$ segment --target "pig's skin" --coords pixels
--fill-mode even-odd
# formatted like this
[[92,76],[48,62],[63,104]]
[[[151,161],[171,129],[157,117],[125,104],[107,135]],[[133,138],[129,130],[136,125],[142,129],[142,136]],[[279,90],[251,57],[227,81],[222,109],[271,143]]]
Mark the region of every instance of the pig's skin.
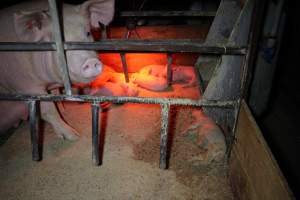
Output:
[[154,91],[164,91],[168,86],[167,81],[165,77],[158,77],[150,75],[146,75],[146,76],[142,74],[136,73],[138,74],[133,75],[132,78],[133,79],[132,82],[143,88]]
[[[139,86],[149,90],[156,91],[162,91],[166,89],[168,87],[167,82],[166,75],[167,77],[167,66],[165,65],[150,65],[143,67],[139,72],[139,73],[134,74],[132,78],[133,78],[132,82],[137,84]],[[193,66],[187,66],[173,65],[172,68],[172,82],[175,83],[186,83],[185,87],[194,86],[197,82],[195,71]]]
[[134,74],[131,79],[133,83],[134,83],[143,88],[153,91],[164,91],[168,86],[166,77],[167,75],[167,66],[165,65],[148,65],[144,67],[139,71],[140,72]]
[[[63,85],[59,69],[56,62],[55,52],[0,52],[0,93],[40,94],[47,94],[48,88],[55,84]],[[47,1],[38,0],[40,1],[26,2],[0,11],[0,27],[5,27],[0,30],[0,41],[20,41],[24,42],[29,41],[51,41],[52,36],[51,31],[52,26],[49,13],[44,10],[48,9]],[[98,20],[107,25],[112,19],[114,12],[114,0],[90,0],[79,6],[63,5],[64,36],[67,41],[92,41],[92,38],[85,33],[90,30],[89,23],[97,27]],[[72,82],[88,82],[94,79],[102,71],[102,63],[98,60],[96,52],[92,51],[69,51],[66,53],[70,77]],[[72,140],[77,139],[78,135],[77,131],[65,123],[61,118],[53,103],[49,102],[41,102],[41,117],[52,125],[55,131],[60,137]],[[11,124],[5,123],[13,127],[14,122],[21,117],[24,113],[17,113],[11,120]],[[5,112],[0,111],[0,115],[5,115]],[[0,131],[5,131],[1,126]]]
[[15,127],[17,127],[21,120],[26,120],[28,116],[27,110],[27,106],[25,102],[9,101],[0,101],[0,107],[1,113],[5,114],[6,115],[1,115],[0,126],[1,127],[0,134],[2,133],[1,130],[6,130],[12,127],[12,125]]
[[139,74],[152,75],[152,76],[161,77],[165,77],[166,79],[167,75],[167,65],[148,65],[144,67],[139,71]]
[[[175,82],[182,82],[190,84],[192,84],[197,81],[196,80],[195,71],[193,66],[192,66],[172,65],[172,81]],[[157,77],[162,77],[166,78],[167,76],[167,65],[148,65],[144,67],[139,71],[139,74],[144,75],[151,75]]]
[[105,96],[136,96],[138,95],[138,91],[135,85],[131,83],[122,83],[107,82],[105,83],[100,87],[92,88],[89,92],[90,95]]
[[105,96],[125,96],[125,92],[123,88],[118,84],[110,82],[106,82],[102,87],[96,88],[92,88],[90,92],[90,95]]

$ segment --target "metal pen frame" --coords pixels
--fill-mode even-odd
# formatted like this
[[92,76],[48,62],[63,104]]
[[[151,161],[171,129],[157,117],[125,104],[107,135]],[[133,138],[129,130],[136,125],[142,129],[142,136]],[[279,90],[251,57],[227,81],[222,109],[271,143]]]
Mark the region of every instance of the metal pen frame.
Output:
[[[54,36],[55,42],[0,42],[0,51],[56,51],[59,64],[66,93],[65,95],[42,95],[8,94],[0,94],[0,100],[23,101],[28,101],[31,134],[32,150],[32,159],[36,161],[41,160],[41,154],[39,146],[38,129],[38,111],[37,106],[40,101],[64,101],[87,102],[91,103],[92,115],[92,157],[95,165],[100,165],[102,162],[99,156],[99,141],[99,134],[100,130],[98,122],[102,120],[99,116],[99,110],[101,114],[101,102],[124,103],[157,104],[161,105],[161,121],[160,158],[159,165],[161,169],[166,169],[168,165],[167,157],[169,122],[169,116],[170,106],[175,105],[180,105],[200,107],[218,107],[235,109],[239,107],[240,100],[230,101],[217,101],[201,99],[197,100],[182,98],[155,98],[133,97],[112,97],[81,95],[72,95],[71,90],[71,86],[66,59],[65,51],[70,50],[98,50],[103,53],[108,52],[121,52],[122,57],[126,64],[125,53],[136,52],[164,52],[168,54],[168,69],[172,62],[172,53],[199,53],[204,54],[248,56],[247,47],[231,46],[209,46],[194,40],[105,40],[94,42],[64,42],[62,32],[56,0],[48,0],[53,23]],[[128,17],[137,16],[174,16],[213,17],[216,13],[206,12],[199,13],[193,12],[178,12],[177,11],[164,13],[152,12],[145,13],[139,12],[123,12],[122,16]],[[169,68],[168,72],[168,83],[170,79],[171,72]],[[126,72],[125,77],[129,78]],[[244,73],[243,77],[247,76]],[[247,58],[246,62],[249,62]]]

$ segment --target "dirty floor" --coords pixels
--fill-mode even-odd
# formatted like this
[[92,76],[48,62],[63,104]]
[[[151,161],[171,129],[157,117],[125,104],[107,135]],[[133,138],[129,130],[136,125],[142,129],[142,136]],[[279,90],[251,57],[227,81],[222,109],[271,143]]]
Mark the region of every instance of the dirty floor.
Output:
[[1,199],[83,199],[174,199],[232,199],[227,177],[226,165],[222,164],[208,166],[193,162],[188,159],[201,152],[180,134],[189,123],[192,108],[175,108],[171,115],[176,114],[174,125],[171,127],[173,134],[170,158],[170,166],[168,170],[161,170],[158,166],[159,154],[160,106],[131,104],[114,105],[102,114],[102,119],[104,135],[104,149],[102,166],[93,166],[91,158],[91,110],[89,104],[71,103],[64,103],[64,118],[82,134],[80,140],[75,142],[64,141],[58,138],[47,123],[44,127],[43,161],[39,162],[31,161],[31,150],[29,128],[28,123],[23,123],[0,147],[0,193]]

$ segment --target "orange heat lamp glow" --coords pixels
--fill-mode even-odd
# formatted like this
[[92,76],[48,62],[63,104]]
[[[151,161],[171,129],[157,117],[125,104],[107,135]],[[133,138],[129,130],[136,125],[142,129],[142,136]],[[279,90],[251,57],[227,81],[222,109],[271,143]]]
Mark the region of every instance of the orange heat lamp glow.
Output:
[[[131,73],[137,72],[142,68],[148,65],[163,65],[167,63],[167,54],[165,53],[127,53],[126,56],[126,61],[128,66],[128,70],[130,74]],[[98,55],[100,60],[107,65],[112,67],[116,72],[123,72],[122,64],[120,54],[118,53],[106,53],[104,54],[100,54]],[[199,55],[190,53],[189,54],[185,53],[186,54],[179,53],[175,53],[171,55],[173,59],[173,64],[182,65],[194,65]]]
[[[126,62],[128,67],[128,71],[129,73],[133,73],[137,72],[142,68],[148,65],[156,64],[159,65],[163,65],[167,63],[167,55],[163,53],[128,53],[124,56],[126,56]],[[117,72],[123,72],[122,63],[121,59],[120,54],[116,53],[106,53],[104,54],[99,54],[99,58],[102,62],[111,67]]]

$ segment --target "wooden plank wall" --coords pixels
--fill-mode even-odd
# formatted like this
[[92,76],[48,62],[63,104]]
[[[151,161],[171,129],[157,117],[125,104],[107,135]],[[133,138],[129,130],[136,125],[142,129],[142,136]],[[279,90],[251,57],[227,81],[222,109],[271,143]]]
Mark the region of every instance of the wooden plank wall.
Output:
[[236,199],[246,200],[250,199],[275,200],[285,200],[294,199],[294,198],[288,187],[287,183],[280,170],[257,125],[248,107],[243,101],[239,115],[236,133],[236,138],[229,161],[230,168],[229,175],[232,188]]

